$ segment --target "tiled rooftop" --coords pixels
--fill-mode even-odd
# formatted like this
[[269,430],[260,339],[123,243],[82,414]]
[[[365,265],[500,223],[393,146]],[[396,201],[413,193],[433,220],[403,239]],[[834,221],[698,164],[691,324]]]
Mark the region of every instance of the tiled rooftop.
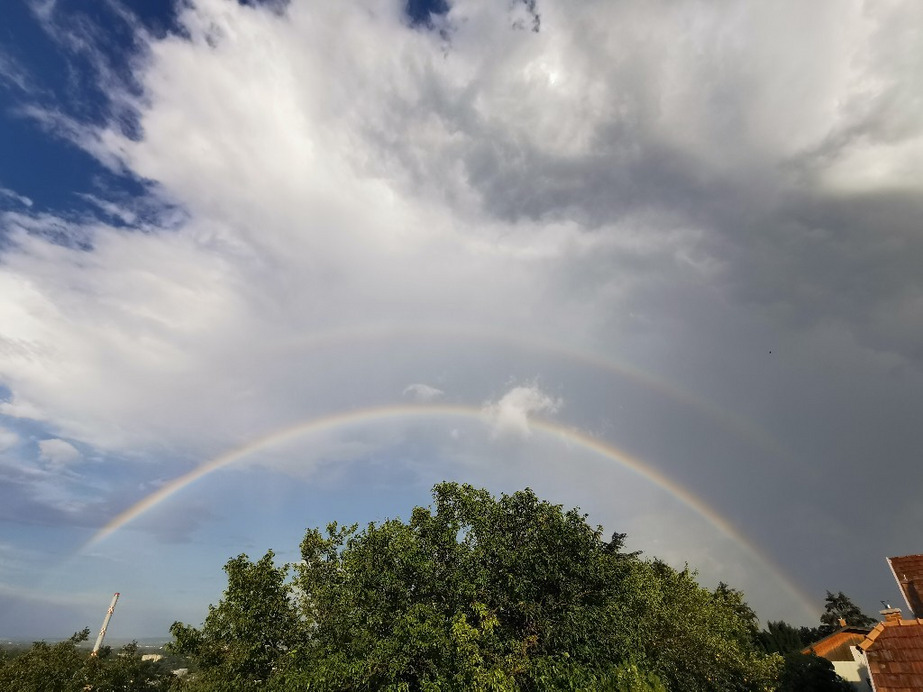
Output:
[[918,618],[923,617],[923,554],[888,558],[889,565],[914,616]]
[[898,620],[881,623],[871,631],[864,641],[859,645],[866,653],[870,673],[874,682],[876,692],[920,692],[923,688],[923,618],[913,620]]

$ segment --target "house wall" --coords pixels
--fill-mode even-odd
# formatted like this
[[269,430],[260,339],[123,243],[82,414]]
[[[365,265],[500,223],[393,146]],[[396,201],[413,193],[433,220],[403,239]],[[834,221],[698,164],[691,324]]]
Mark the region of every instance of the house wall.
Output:
[[[874,685],[871,681],[866,652],[858,646],[850,648],[859,680],[858,682],[852,679],[846,678],[839,670],[835,664],[835,671],[842,677],[848,680],[855,690],[861,690],[864,692],[874,691]],[[843,664],[850,663],[844,661]]]
[[834,671],[841,677],[850,683],[856,691],[868,692],[873,688],[867,683],[868,675],[867,668],[861,663],[857,661],[833,661]]

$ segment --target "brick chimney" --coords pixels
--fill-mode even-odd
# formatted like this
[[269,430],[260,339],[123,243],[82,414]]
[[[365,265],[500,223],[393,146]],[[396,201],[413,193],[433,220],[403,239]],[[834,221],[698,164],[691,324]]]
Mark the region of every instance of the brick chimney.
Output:
[[902,618],[901,608],[887,608],[879,612],[884,618],[884,622],[893,622],[900,621]]
[[845,628],[847,625],[846,619],[841,617],[840,619],[839,617],[838,623],[841,628]]

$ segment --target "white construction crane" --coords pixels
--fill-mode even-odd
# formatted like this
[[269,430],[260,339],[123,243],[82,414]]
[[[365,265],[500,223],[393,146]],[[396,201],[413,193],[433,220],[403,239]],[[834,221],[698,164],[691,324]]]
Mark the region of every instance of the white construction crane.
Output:
[[91,655],[95,657],[101,646],[105,636],[107,628],[115,608],[120,593],[116,592],[113,596],[111,603],[108,609],[101,628],[92,651]]

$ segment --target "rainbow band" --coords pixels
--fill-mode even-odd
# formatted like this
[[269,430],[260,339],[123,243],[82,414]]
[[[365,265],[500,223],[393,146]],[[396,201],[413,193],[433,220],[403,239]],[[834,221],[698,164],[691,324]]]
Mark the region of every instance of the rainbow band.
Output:
[[702,397],[697,396],[644,370],[580,348],[549,340],[538,335],[525,335],[521,333],[484,327],[479,325],[390,323],[330,329],[301,336],[274,346],[270,353],[299,351],[389,339],[423,338],[434,337],[456,340],[470,340],[504,344],[521,350],[550,356],[604,372],[615,377],[622,378],[694,411],[739,439],[778,459],[791,460],[791,453],[776,438],[756,424]]
[[[407,417],[455,417],[484,420],[484,412],[476,407],[456,405],[390,405],[361,409],[325,416],[278,429],[216,457],[168,483],[119,514],[92,536],[82,549],[96,545],[126,525],[205,476],[235,463],[256,452],[291,441],[303,436],[331,430],[344,426]],[[724,517],[713,509],[700,498],[645,462],[610,444],[563,425],[542,419],[533,418],[528,421],[535,429],[562,439],[598,454],[633,472],[666,492],[703,518],[719,531],[767,566],[776,578],[813,619],[817,611],[810,599],[791,582],[777,566]]]

